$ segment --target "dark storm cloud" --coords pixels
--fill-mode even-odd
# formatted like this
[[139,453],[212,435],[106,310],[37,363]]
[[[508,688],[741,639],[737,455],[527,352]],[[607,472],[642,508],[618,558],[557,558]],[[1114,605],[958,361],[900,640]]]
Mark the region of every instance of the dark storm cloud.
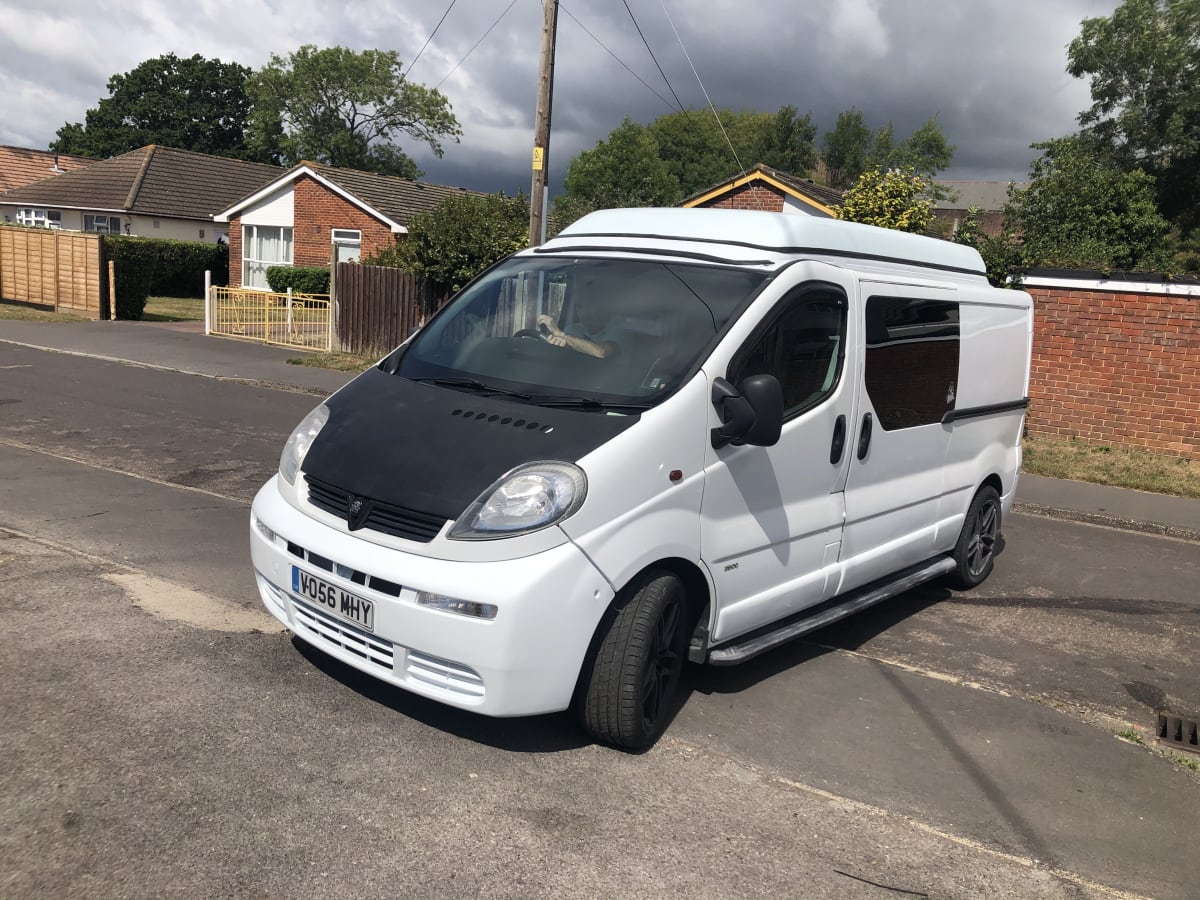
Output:
[[[935,114],[957,151],[947,178],[1022,178],[1034,154],[1028,144],[1073,131],[1077,113],[1088,104],[1087,85],[1065,75],[1066,49],[1084,17],[1110,14],[1118,0],[966,0],[957,4],[928,0],[810,0],[805,5],[781,0],[710,0],[703,4],[666,0],[668,10],[713,103],[719,108],[774,110],[787,103],[811,114],[823,133],[840,111],[856,106],[874,128],[892,121],[900,138]],[[406,63],[414,58],[450,0],[353,0],[340,6],[308,0],[198,0],[183,20],[166,0],[53,0],[35,6],[18,0],[0,0],[0,142],[45,147],[63,121],[77,121],[104,95],[106,78],[166,52],[205,55],[256,67],[305,43],[397,50]],[[432,86],[440,83],[464,129],[462,143],[448,143],[440,161],[416,142],[402,142],[433,181],[485,190],[528,190],[541,18],[540,2],[519,0],[460,66],[452,71],[508,4],[502,0],[458,0],[412,72],[414,80]],[[606,136],[626,115],[643,124],[670,110],[658,95],[673,101],[621,0],[566,0],[560,17],[551,150],[551,183],[559,185],[570,158]],[[684,105],[697,110],[707,103],[658,0],[628,0],[647,40]],[[644,86],[583,30],[581,22],[654,89]]]

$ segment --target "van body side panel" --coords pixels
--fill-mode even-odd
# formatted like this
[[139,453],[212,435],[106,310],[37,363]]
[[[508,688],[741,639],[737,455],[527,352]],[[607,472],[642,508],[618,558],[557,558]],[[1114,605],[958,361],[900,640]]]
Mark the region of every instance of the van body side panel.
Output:
[[[653,561],[675,556],[699,564],[700,548],[699,516],[704,487],[703,452],[707,442],[707,378],[701,370],[669,400],[642,414],[640,422],[579,460],[589,482],[588,497],[580,510],[560,524],[563,531],[581,549],[617,591]],[[673,470],[681,473],[678,481],[671,480]]]
[[[1031,305],[1027,294],[1015,291],[991,291],[978,297],[978,302],[969,301],[961,303],[962,339],[958,407],[964,409],[1010,404],[1025,399],[1028,385]],[[950,446],[945,467],[946,492],[942,499],[936,543],[939,551],[953,548],[971,500],[982,481],[993,473],[1001,479],[1002,495],[1010,498],[1015,488],[1020,461],[1020,447],[1025,411],[1019,408],[990,415],[961,419],[946,426],[950,431]]]

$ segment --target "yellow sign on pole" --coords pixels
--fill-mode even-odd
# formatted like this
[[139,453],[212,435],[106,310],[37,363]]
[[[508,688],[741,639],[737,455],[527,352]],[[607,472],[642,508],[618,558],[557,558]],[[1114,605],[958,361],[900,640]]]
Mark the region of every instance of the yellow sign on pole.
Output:
[[533,171],[540,171],[543,169],[544,161],[544,147],[533,147],[532,167]]

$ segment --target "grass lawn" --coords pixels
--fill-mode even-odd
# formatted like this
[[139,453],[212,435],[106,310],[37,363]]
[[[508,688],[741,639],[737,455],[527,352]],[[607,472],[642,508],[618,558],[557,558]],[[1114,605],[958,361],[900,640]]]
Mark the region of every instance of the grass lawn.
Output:
[[1187,497],[1200,498],[1200,461],[1147,450],[1128,450],[1074,440],[1053,439],[1042,437],[1027,437],[1024,443],[1023,470],[1029,473]]
[[23,305],[0,300],[0,319],[31,321],[56,322],[73,322],[88,321],[85,317],[63,312],[59,313],[49,309]]
[[147,301],[143,315],[143,321],[174,322],[200,320],[204,320],[204,302],[202,298],[149,297]]

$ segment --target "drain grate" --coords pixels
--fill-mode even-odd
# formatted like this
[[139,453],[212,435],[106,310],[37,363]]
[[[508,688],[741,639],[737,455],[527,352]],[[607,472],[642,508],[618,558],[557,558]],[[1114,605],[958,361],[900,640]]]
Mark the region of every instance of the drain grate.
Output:
[[1173,747],[1193,752],[1200,753],[1200,738],[1197,720],[1185,718],[1168,714],[1160,713],[1158,719],[1157,738],[1162,742]]

